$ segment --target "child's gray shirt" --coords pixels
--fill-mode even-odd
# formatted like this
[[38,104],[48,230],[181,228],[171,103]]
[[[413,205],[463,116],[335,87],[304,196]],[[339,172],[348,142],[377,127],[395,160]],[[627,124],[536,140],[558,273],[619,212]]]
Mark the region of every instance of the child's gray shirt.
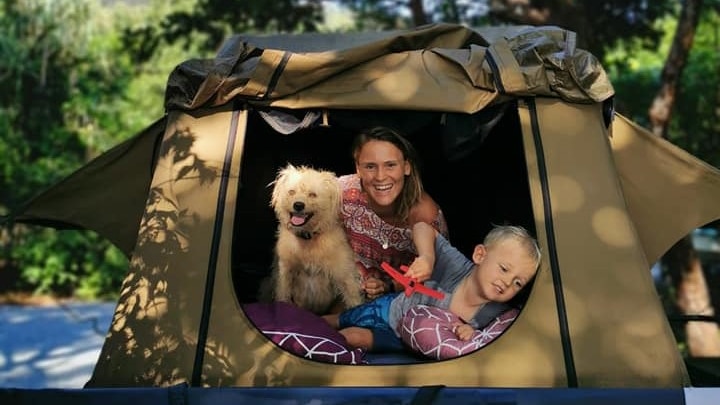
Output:
[[[458,250],[451,245],[442,235],[438,234],[435,243],[435,265],[430,279],[423,284],[427,287],[442,291],[446,294],[442,300],[438,300],[427,295],[416,292],[408,296],[400,292],[390,305],[388,319],[389,324],[393,329],[398,337],[399,335],[398,328],[403,315],[413,306],[421,304],[447,309],[449,308],[453,293],[462,280],[472,271],[474,263]],[[476,329],[480,326],[475,318],[466,321]]]

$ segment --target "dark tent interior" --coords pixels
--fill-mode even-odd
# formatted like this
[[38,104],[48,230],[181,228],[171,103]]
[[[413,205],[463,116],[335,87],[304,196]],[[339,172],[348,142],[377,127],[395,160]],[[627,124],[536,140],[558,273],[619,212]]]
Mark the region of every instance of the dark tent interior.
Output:
[[[355,172],[350,149],[353,136],[363,129],[379,125],[392,127],[404,133],[416,148],[420,158],[420,168],[425,188],[441,206],[448,222],[451,243],[468,255],[495,223],[522,225],[535,234],[524,153],[516,108],[499,105],[473,115],[410,111],[331,110],[326,125],[312,125],[287,135],[278,132],[256,111],[251,112],[245,141],[234,230],[233,273],[235,290],[241,303],[255,301],[260,281],[270,272],[277,221],[269,204],[272,183],[279,168],[289,163],[331,170],[339,175]],[[286,112],[301,119],[306,111]]]

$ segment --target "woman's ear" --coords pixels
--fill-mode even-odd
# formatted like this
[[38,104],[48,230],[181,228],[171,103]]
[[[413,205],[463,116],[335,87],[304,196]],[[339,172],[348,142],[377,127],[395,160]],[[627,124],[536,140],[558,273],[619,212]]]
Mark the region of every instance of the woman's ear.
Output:
[[409,161],[407,160],[408,159],[404,160],[404,174],[405,176],[409,176],[411,173],[412,167]]
[[487,249],[485,245],[481,244],[477,244],[473,250],[472,259],[475,264],[479,264],[483,260],[487,253]]

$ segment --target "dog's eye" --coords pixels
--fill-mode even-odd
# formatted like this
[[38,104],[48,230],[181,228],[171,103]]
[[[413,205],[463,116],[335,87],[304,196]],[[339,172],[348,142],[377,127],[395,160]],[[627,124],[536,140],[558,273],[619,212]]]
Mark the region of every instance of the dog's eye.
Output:
[[313,192],[310,192],[309,195],[309,197],[313,198],[317,197],[317,193]]

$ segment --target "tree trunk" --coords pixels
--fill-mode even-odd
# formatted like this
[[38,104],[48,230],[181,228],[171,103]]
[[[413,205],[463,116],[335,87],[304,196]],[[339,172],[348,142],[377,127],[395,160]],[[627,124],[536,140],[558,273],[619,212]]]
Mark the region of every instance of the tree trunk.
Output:
[[701,9],[703,5],[703,0],[684,0],[683,5],[672,45],[661,74],[661,87],[654,100],[649,110],[649,116],[652,132],[657,135],[666,138],[671,114],[676,98],[676,93],[679,81],[687,62],[689,53],[692,47]]
[[[690,53],[699,19],[699,15],[704,0],[685,0],[683,4],[674,39],[660,77],[661,85],[649,111],[651,129],[656,135],[666,138],[678,85]],[[676,305],[684,315],[715,315],[701,263],[693,247],[691,237],[687,236],[668,251],[663,260],[670,261],[672,279],[676,292]],[[698,321],[687,322],[685,328],[688,351],[691,356],[697,357],[720,356],[720,334],[717,323]]]
[[427,16],[426,16],[422,0],[410,0],[410,7],[414,26],[421,26],[427,24],[428,22]]
[[[687,236],[674,245],[666,254],[664,258],[673,284],[676,288],[676,304],[681,313],[687,315],[697,315],[714,316],[715,312],[711,300],[708,288],[700,260],[693,247],[691,237]],[[693,357],[720,357],[720,331],[717,323],[702,321],[690,321],[685,324],[685,332],[689,355]]]
[[[550,10],[546,7],[539,7],[532,5],[530,0],[490,0],[489,5],[491,13],[505,21],[511,22],[515,24],[524,25],[535,25],[535,26],[548,24],[551,15]],[[567,6],[574,8],[571,4]]]

